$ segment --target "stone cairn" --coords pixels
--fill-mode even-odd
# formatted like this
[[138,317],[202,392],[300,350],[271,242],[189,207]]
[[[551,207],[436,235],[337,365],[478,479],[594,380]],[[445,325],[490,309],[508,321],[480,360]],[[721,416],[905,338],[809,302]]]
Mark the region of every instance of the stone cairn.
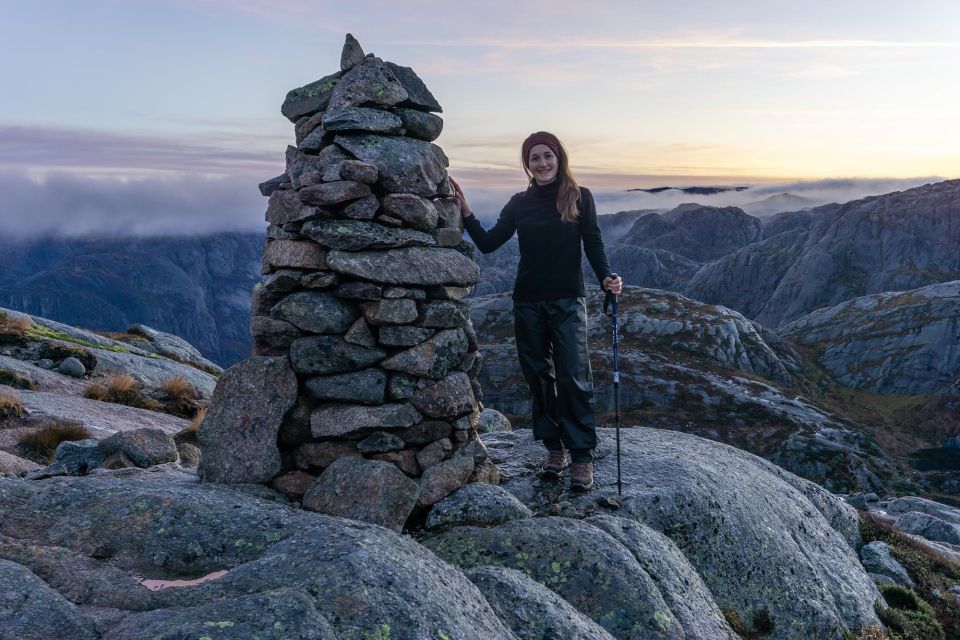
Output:
[[477,377],[482,362],[465,297],[480,276],[471,245],[464,241],[459,208],[446,172],[447,156],[432,142],[442,131],[441,106],[414,71],[365,53],[349,33],[342,54],[340,71],[289,92],[280,111],[295,124],[296,144],[286,151],[286,173],[259,185],[263,196],[269,196],[267,238],[262,265],[263,278],[253,291],[254,356],[223,376],[200,432],[204,453],[201,475],[211,481],[268,483],[314,510],[373,521],[399,529],[413,511],[422,511],[469,481],[498,482],[498,473],[477,436],[481,392]]

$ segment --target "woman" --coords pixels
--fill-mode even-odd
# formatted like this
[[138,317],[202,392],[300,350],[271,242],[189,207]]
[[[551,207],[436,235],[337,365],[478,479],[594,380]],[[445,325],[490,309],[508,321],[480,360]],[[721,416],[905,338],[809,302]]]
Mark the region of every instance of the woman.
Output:
[[595,205],[590,191],[578,186],[571,173],[567,153],[558,139],[548,132],[538,132],[529,136],[522,145],[522,165],[531,182],[525,191],[515,194],[503,209],[494,227],[487,231],[473,215],[459,186],[452,180],[465,226],[476,246],[484,253],[492,252],[517,233],[519,241],[520,261],[513,294],[516,343],[520,364],[532,396],[533,437],[543,442],[548,452],[542,470],[544,477],[558,478],[567,466],[566,449],[572,454],[571,490],[584,492],[593,486],[593,453],[597,443],[591,370],[586,346],[586,309],[581,257],[581,245],[604,290],[619,296],[623,284],[610,271],[597,221]]

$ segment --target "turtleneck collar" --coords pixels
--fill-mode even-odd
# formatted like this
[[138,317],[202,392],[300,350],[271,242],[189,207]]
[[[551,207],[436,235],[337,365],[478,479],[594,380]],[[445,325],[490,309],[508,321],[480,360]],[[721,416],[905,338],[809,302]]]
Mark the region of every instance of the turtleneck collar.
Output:
[[528,192],[532,195],[538,198],[549,199],[556,199],[562,181],[558,175],[553,181],[544,185],[541,185],[532,179]]

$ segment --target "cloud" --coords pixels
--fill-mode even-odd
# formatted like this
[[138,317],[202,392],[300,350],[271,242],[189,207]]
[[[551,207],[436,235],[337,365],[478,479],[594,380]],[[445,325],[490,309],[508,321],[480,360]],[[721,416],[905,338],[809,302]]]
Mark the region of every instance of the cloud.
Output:
[[65,170],[92,175],[141,176],[160,173],[224,176],[241,174],[262,176],[261,181],[283,171],[285,141],[277,136],[259,136],[253,132],[242,134],[223,132],[210,132],[189,137],[113,133],[94,130],[31,126],[0,126],[0,169],[27,170],[34,174]]
[[40,179],[32,178],[22,172],[0,172],[0,191],[4,196],[0,203],[0,235],[27,237],[51,235],[59,237],[102,236],[201,235],[224,231],[255,231],[264,229],[263,213],[267,204],[253,181],[246,177],[206,178],[194,176],[141,178],[137,179],[97,178],[58,173],[53,173]]

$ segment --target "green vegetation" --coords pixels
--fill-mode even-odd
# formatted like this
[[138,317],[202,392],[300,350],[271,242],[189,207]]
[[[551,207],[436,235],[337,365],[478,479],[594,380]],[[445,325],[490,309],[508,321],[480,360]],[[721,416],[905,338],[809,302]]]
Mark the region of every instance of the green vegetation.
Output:
[[39,429],[19,436],[17,442],[18,449],[23,456],[40,464],[50,464],[57,447],[62,441],[78,441],[92,438],[92,434],[86,429],[82,423],[65,420],[52,420]]
[[878,616],[896,635],[891,635],[891,640],[931,640],[960,637],[960,607],[950,589],[953,585],[960,584],[960,565],[946,558],[904,534],[894,529],[887,523],[868,513],[861,513],[861,534],[865,544],[878,540],[888,545],[894,558],[903,565],[916,585],[913,591],[899,586],[880,585],[887,606],[878,607]]
[[32,337],[63,341],[79,345],[84,347],[100,349],[117,352],[130,353],[130,349],[120,345],[110,345],[100,344],[78,338],[65,333],[56,331],[47,327],[37,324],[33,324],[27,334]]

